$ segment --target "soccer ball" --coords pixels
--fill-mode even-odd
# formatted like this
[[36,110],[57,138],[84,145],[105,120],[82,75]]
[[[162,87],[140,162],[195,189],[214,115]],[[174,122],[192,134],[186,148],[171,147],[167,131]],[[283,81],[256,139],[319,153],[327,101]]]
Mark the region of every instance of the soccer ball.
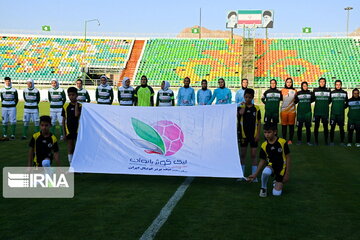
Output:
[[152,124],[152,126],[159,134],[162,138],[164,142],[166,150],[165,156],[170,156],[174,154],[180,150],[183,144],[184,140],[184,135],[180,127],[176,124],[170,121],[164,120]]

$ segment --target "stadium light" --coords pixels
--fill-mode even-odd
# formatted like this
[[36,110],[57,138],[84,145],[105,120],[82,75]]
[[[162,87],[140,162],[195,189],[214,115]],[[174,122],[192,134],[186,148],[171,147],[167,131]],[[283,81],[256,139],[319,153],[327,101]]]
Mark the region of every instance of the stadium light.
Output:
[[[97,19],[92,19],[90,20],[85,20],[85,26],[84,37],[84,41],[85,45],[83,62],[85,62],[86,58],[87,46],[87,41],[86,43],[87,37],[87,23],[90,22],[96,21],[98,22],[98,26],[100,26],[100,21]],[[85,81],[85,66],[84,64],[83,75],[83,81]]]
[[349,20],[350,10],[353,10],[353,7],[347,7],[343,9],[347,11],[347,25],[346,27],[347,31],[346,29],[347,33],[347,37],[349,34]]

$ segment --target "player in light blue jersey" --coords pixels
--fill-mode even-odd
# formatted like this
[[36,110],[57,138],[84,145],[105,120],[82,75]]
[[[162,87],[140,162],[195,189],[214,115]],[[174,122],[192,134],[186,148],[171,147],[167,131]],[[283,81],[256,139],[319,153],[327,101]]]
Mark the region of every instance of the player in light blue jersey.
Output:
[[[248,79],[244,78],[243,80],[242,78],[241,85],[241,89],[239,89],[236,93],[235,97],[235,101],[238,107],[239,107],[244,104],[245,104],[244,93],[245,91],[248,87]],[[253,99],[252,104],[254,104],[254,100]]]
[[187,76],[184,80],[184,86],[179,89],[177,99],[177,105],[180,106],[194,106],[195,104],[195,93],[193,88],[191,87],[190,86],[190,78],[188,77]]
[[197,104],[200,105],[207,105],[212,96],[212,94],[211,90],[207,89],[207,80],[203,79],[201,83],[202,87],[202,88],[197,91]]
[[222,77],[218,80],[219,88],[215,89],[211,99],[209,100],[208,105],[211,105],[214,99],[216,98],[216,104],[231,104],[232,100],[232,94],[230,90],[231,89],[226,88],[225,85],[225,81]]

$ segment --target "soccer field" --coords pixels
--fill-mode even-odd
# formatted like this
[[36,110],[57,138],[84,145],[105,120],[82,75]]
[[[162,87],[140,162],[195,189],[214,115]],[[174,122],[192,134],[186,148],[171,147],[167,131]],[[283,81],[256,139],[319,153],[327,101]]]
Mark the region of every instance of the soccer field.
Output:
[[[360,231],[360,204],[358,190],[360,186],[359,147],[321,146],[315,147],[291,145],[292,169],[289,183],[285,185],[282,197],[258,198],[260,183],[237,182],[233,179],[213,178],[195,178],[164,224],[156,234],[155,239],[359,239]],[[185,179],[184,177],[139,176],[102,174],[75,174],[75,195],[73,199],[9,199],[1,198],[0,203],[1,208],[0,215],[1,222],[0,239],[139,239],[148,228]],[[25,166],[27,162],[28,141],[19,140],[22,132],[21,121],[17,128],[17,140],[0,143],[0,166]],[[62,165],[67,165],[66,143],[60,141],[60,157]],[[48,114],[48,103],[41,103],[40,110],[41,114]],[[18,108],[18,120],[22,118],[22,102]],[[250,166],[247,167],[245,175],[250,174]],[[323,143],[321,133],[319,142]]]

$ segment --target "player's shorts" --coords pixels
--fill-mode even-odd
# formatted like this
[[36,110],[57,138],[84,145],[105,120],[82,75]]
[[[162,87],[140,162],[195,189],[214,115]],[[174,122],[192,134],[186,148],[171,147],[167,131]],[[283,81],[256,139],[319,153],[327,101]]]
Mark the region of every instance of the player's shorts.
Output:
[[76,140],[77,138],[77,133],[71,132],[67,134],[66,137],[67,139]]
[[345,118],[344,120],[344,115],[335,115],[331,114],[330,120],[330,124],[331,126],[335,126],[337,124],[339,126],[344,126],[344,124]]
[[267,123],[278,123],[279,121],[279,114],[277,113],[265,113],[264,122]]
[[323,124],[328,124],[328,116],[314,116],[314,120],[312,120],[316,123],[319,123],[320,121],[320,119]]
[[54,126],[56,123],[57,121],[61,126],[63,118],[62,115],[62,109],[55,109],[57,110],[50,109],[51,124]]
[[16,107],[2,107],[2,124],[4,125],[10,122],[10,124],[16,124]]
[[309,113],[303,114],[301,115],[297,114],[297,120],[298,124],[299,122],[306,123],[310,122],[311,123],[312,118],[312,114],[310,111]]
[[240,146],[243,147],[247,147],[250,143],[250,147],[253,148],[257,148],[258,146],[258,141],[257,143],[254,139],[242,138],[241,138],[239,142],[240,142]]
[[295,125],[296,112],[285,112],[285,111],[280,113],[281,115],[281,125]]
[[283,182],[283,178],[286,171],[286,167],[285,170],[282,166],[278,167],[271,166],[273,170],[273,172],[271,176],[273,176],[276,181],[279,182]]
[[36,111],[30,112],[28,112],[24,111],[23,122],[28,124],[30,121],[34,122],[37,127],[39,124],[39,112],[37,109]]
[[348,120],[348,131],[353,130],[360,131],[360,121],[356,121],[358,122]]

